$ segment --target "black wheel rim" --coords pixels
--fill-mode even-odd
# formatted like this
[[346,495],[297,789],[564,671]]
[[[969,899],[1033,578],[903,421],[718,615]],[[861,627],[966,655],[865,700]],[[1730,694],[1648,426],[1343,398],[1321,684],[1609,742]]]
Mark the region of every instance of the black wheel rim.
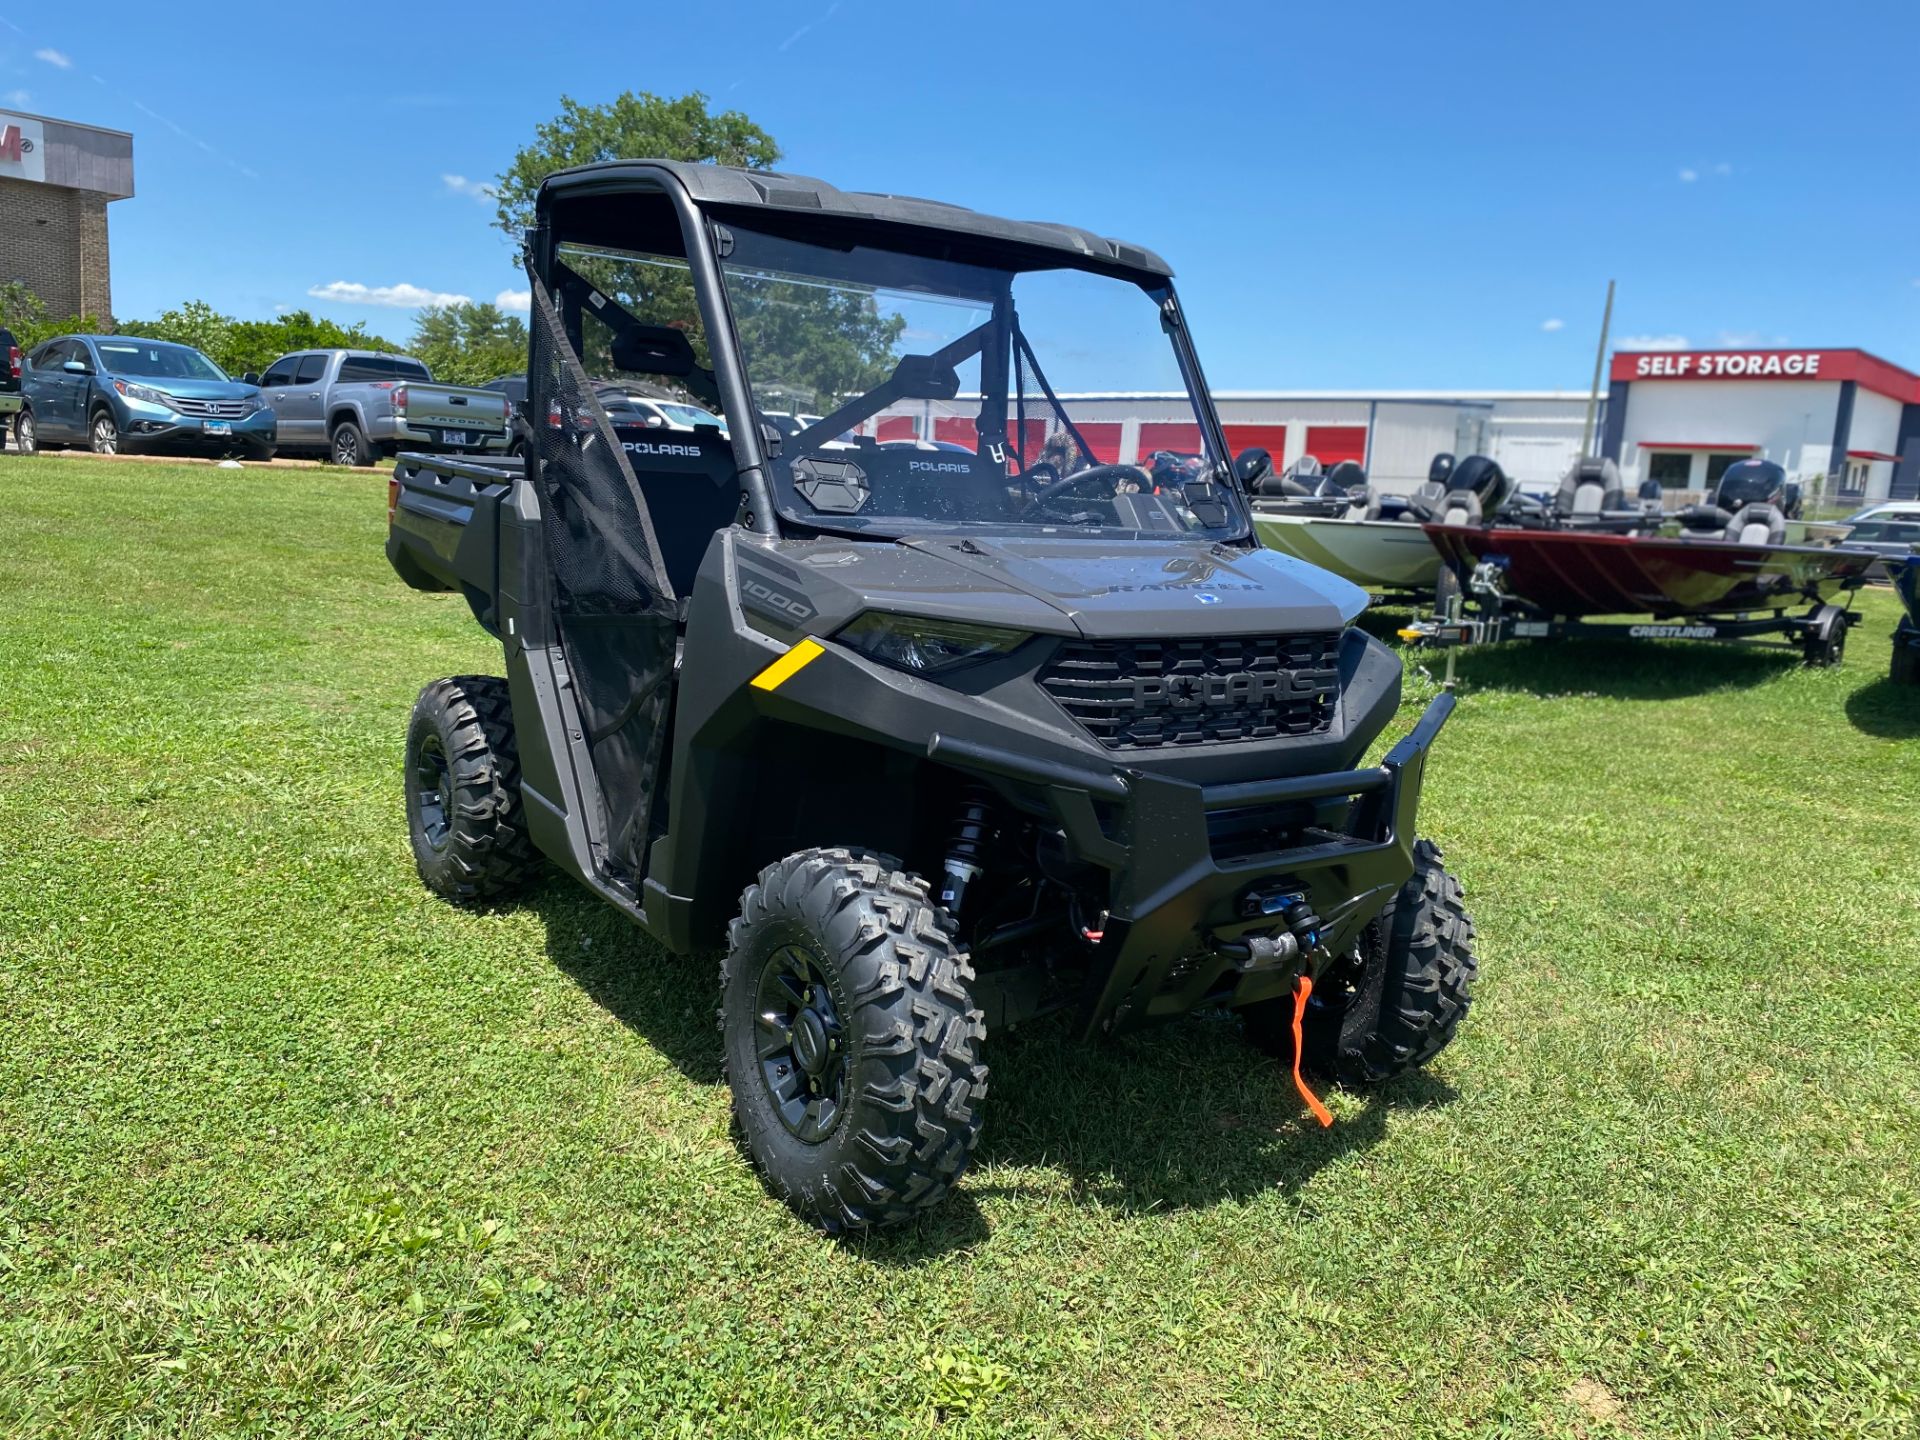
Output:
[[800,945],[784,945],[774,952],[763,967],[756,995],[755,1042],[760,1074],[768,1096],[784,1127],[799,1140],[813,1145],[824,1141],[836,1128],[846,1110],[848,1078],[845,1028],[822,962]]
[[347,431],[343,430],[336,435],[334,449],[336,464],[351,465],[356,457],[356,447],[352,437]]
[[443,850],[448,842],[450,819],[452,811],[452,778],[450,764],[438,735],[428,735],[420,746],[413,770],[413,785],[421,832],[429,846],[436,852]]

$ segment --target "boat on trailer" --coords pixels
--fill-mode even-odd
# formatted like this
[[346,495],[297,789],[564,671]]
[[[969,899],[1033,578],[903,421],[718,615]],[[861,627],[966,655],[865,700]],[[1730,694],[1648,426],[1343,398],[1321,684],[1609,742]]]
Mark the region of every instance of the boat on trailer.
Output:
[[1611,531],[1604,528],[1426,524],[1423,530],[1461,584],[1465,607],[1401,631],[1406,638],[1427,643],[1489,643],[1509,638],[1543,639],[1594,633],[1640,639],[1746,639],[1775,636],[1801,648],[1810,665],[1838,663],[1855,616],[1849,602],[1878,557],[1846,546],[1785,545],[1786,519],[1780,504],[1785,472],[1771,462],[1753,459],[1728,468],[1712,503],[1678,511],[1679,535]]

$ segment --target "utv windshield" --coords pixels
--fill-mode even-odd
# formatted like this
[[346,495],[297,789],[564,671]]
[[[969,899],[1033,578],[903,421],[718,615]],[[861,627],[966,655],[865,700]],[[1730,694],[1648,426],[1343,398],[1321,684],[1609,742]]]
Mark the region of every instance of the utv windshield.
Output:
[[1040,527],[1231,539],[1245,534],[1245,524],[1162,312],[1167,293],[1093,271],[984,265],[859,246],[828,248],[728,224],[734,244],[722,267],[747,375],[762,420],[781,438],[771,468],[776,497],[791,520],[825,529],[893,534],[932,527]]

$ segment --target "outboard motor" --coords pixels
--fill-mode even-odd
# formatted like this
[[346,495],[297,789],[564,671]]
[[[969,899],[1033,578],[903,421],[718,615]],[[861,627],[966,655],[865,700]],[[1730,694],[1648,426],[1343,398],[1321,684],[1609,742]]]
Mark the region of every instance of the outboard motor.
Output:
[[1624,509],[1624,492],[1617,464],[1610,459],[1587,457],[1576,462],[1564,477],[1553,507],[1556,517],[1576,519],[1597,519],[1606,513]]

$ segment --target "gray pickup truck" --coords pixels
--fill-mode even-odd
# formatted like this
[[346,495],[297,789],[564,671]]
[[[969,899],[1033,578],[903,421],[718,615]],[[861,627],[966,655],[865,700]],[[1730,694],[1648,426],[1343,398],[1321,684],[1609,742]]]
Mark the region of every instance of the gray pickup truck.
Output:
[[403,450],[463,454],[503,454],[508,446],[511,408],[499,392],[434,383],[427,367],[412,357],[368,351],[336,349],[293,352],[275,361],[262,376],[245,378],[259,385],[278,419],[278,449],[281,454],[307,452],[324,454],[340,465],[365,466]]

